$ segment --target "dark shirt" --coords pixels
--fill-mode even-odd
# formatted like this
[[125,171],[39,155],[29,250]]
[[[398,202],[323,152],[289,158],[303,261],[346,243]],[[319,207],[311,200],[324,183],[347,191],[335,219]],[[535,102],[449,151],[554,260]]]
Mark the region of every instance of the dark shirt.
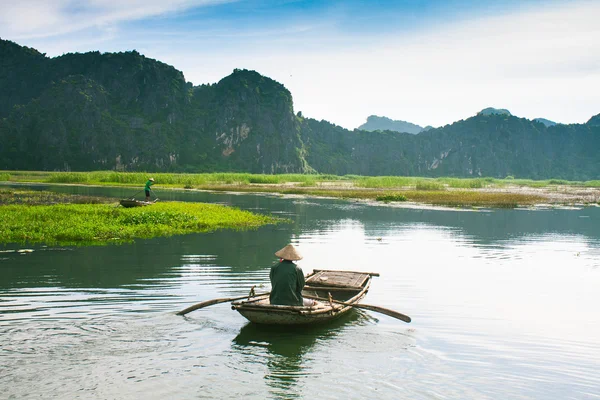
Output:
[[305,279],[302,269],[291,261],[283,260],[271,268],[270,275],[270,279],[272,288],[270,296],[270,303],[274,305],[303,305],[302,290],[305,284]]

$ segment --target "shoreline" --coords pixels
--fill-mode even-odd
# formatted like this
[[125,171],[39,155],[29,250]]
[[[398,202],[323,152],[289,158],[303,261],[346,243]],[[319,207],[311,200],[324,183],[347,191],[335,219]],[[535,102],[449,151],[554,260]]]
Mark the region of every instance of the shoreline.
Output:
[[[272,183],[226,183],[185,186],[177,184],[164,184],[156,183],[155,190],[200,191],[217,193],[222,192],[242,194],[252,193],[269,195],[298,196],[321,198],[334,198],[372,202],[374,204],[392,204],[396,206],[417,207],[471,208],[476,207],[495,208],[543,207],[600,206],[600,187],[590,187],[571,185],[549,185],[541,187],[534,187],[522,185],[505,185],[501,187],[469,188],[456,188],[446,187],[441,190],[416,190],[411,187],[369,188],[356,186],[353,182],[343,181],[323,181],[310,186],[296,182]],[[21,181],[2,181],[0,187],[15,186],[44,185],[125,188],[137,189],[141,186],[127,183],[119,184],[115,182],[99,183],[65,183]],[[399,201],[383,200],[384,196],[403,198]]]

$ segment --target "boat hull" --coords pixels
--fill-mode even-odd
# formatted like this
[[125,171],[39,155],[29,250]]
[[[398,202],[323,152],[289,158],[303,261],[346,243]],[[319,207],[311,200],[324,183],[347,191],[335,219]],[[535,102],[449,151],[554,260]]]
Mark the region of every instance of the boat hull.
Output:
[[126,199],[122,199],[121,201],[120,199],[120,205],[126,208],[138,207],[147,206],[153,204],[152,202],[147,202],[143,201]]

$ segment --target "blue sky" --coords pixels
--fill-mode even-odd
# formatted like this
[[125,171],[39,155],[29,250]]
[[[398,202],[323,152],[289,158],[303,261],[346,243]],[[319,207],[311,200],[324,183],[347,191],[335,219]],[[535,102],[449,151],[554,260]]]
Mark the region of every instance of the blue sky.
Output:
[[253,69],[284,84],[293,94],[295,110],[317,119],[324,119],[350,129],[357,127],[372,113],[424,125],[442,126],[471,116],[485,107],[507,108],[515,115],[528,118],[544,117],[561,123],[582,123],[600,112],[600,1],[577,0],[563,1],[523,0],[474,1],[466,0],[367,1],[171,0],[87,0],[20,0],[0,5],[0,37],[33,47],[52,57],[70,52],[135,50],[176,67],[194,84],[213,83],[230,74],[234,68]]

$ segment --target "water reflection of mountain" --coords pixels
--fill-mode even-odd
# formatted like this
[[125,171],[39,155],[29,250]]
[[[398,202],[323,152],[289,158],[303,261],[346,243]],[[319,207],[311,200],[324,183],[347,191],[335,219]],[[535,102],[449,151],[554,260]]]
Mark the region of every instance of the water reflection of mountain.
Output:
[[279,327],[265,326],[249,323],[242,327],[239,333],[233,340],[233,350],[242,354],[247,358],[250,364],[256,363],[256,359],[262,359],[268,368],[264,378],[270,389],[271,394],[276,398],[302,398],[301,388],[297,385],[301,378],[305,378],[311,374],[311,361],[319,350],[319,346],[326,346],[329,341],[334,340],[348,327],[360,322],[361,317],[359,313],[351,312],[341,318],[321,326],[309,327]]

